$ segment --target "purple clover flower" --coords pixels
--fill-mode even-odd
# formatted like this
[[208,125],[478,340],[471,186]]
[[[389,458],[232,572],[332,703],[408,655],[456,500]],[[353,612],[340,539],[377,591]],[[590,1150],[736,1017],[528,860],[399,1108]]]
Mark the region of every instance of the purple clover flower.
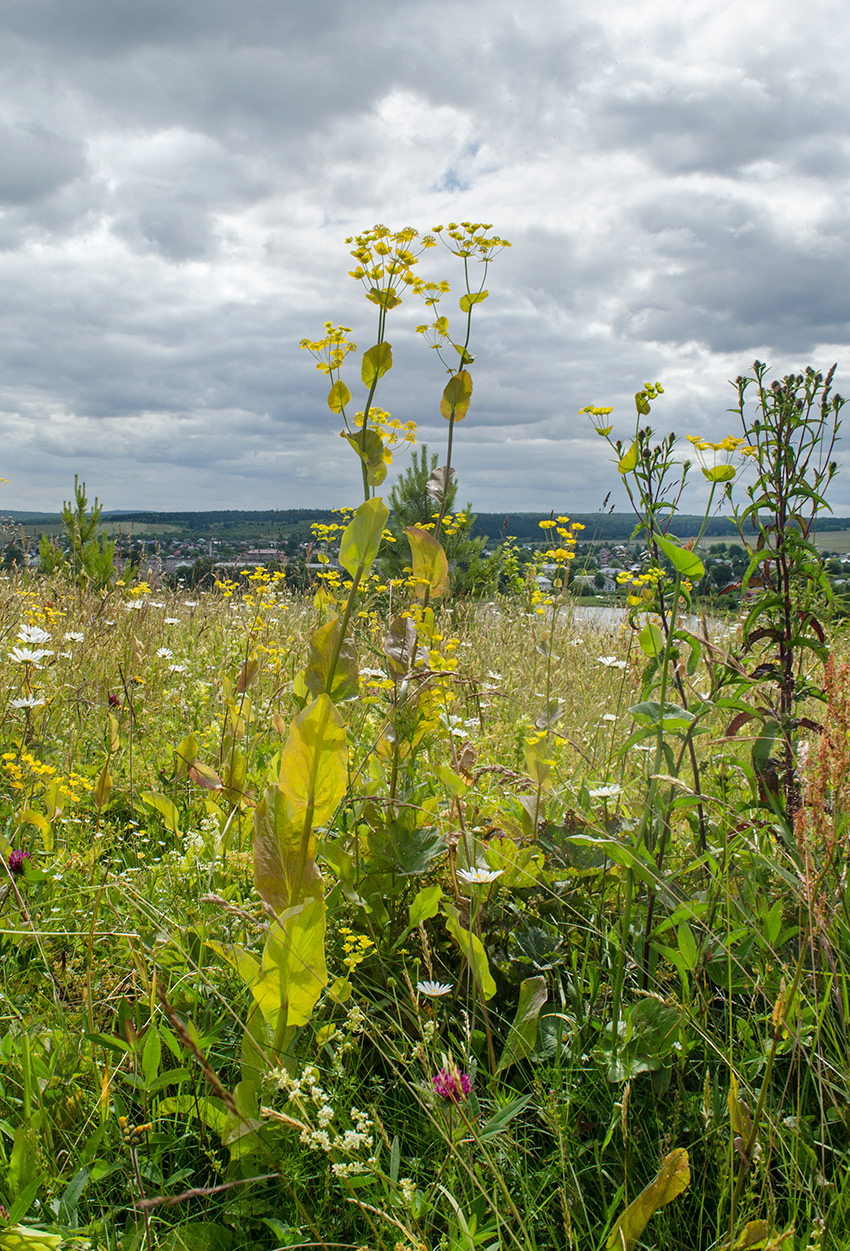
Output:
[[466,1100],[471,1091],[471,1081],[467,1074],[459,1071],[453,1064],[449,1067],[444,1068],[432,1079],[435,1091],[442,1098],[454,1104],[458,1104]]
[[22,875],[24,871],[24,861],[31,859],[27,851],[19,849],[14,849],[9,852],[7,863],[9,871],[16,876]]

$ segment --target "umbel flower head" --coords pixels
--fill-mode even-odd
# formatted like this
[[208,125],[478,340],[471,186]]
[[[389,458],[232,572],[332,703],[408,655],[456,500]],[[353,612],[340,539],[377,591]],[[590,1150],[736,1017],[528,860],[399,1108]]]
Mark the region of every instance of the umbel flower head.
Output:
[[467,1074],[460,1071],[453,1061],[449,1060],[446,1066],[439,1071],[432,1079],[435,1091],[439,1096],[448,1102],[458,1104],[465,1101],[471,1092],[471,1080]]

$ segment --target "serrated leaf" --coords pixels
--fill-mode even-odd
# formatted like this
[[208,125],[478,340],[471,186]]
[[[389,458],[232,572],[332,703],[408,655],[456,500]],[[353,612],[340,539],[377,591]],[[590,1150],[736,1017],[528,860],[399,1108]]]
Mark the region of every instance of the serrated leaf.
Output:
[[467,369],[463,369],[458,373],[452,376],[446,386],[441,400],[440,409],[441,415],[447,420],[460,421],[465,417],[470,405],[473,387],[472,378]]
[[353,577],[367,573],[377,556],[389,512],[382,499],[375,497],[360,505],[351,521],[344,531],[341,542],[339,559],[342,566]]
[[347,386],[340,379],[331,387],[327,401],[328,405],[332,412],[337,414],[341,413],[344,407],[350,402],[351,394]]
[[623,1212],[609,1235],[607,1242],[608,1251],[631,1251],[654,1213],[683,1193],[690,1183],[690,1170],[688,1152],[681,1148],[677,1148],[666,1156],[658,1173],[653,1180]]
[[368,349],[364,354],[361,366],[361,380],[365,386],[369,387],[387,373],[392,367],[393,362],[391,345],[387,342],[382,342]]

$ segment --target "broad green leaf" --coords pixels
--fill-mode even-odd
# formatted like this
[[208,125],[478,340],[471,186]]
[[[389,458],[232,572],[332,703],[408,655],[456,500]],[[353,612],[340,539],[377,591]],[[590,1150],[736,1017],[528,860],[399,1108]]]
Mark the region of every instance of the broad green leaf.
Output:
[[347,386],[340,379],[331,387],[327,401],[328,405],[332,412],[337,414],[341,413],[344,407],[350,402],[351,394]]
[[726,464],[722,464],[707,468],[703,467],[702,472],[707,480],[713,482],[725,482],[733,480],[736,474],[735,468],[731,465]]
[[254,981],[259,971],[259,963],[257,959],[238,944],[225,943],[214,940],[207,940],[206,946],[224,958],[239,974],[248,986]]
[[452,376],[444,389],[440,407],[441,415],[447,420],[461,421],[466,415],[469,408],[473,387],[472,378],[467,369],[462,369],[459,373]]
[[343,532],[339,557],[340,563],[352,577],[368,572],[377,556],[389,512],[382,499],[376,497],[359,506],[352,520]]
[[0,1231],[0,1251],[50,1251],[61,1246],[63,1240],[62,1236],[48,1233],[31,1227],[17,1225]]
[[366,351],[363,357],[361,368],[361,380],[365,386],[369,387],[388,372],[392,367],[393,362],[391,345],[386,341],[375,345]]
[[409,906],[409,928],[412,929],[432,918],[436,915],[439,909],[439,903],[443,896],[442,888],[437,884],[421,888]]
[[113,786],[111,775],[109,769],[109,760],[107,758],[92,792],[92,798],[100,814],[106,805],[112,792]]
[[678,1011],[654,996],[648,996],[637,1003],[631,1010],[628,1017],[627,1036],[628,1042],[640,1056],[655,1059],[660,1059],[668,1056],[679,1036],[681,1022]]
[[159,813],[169,831],[176,835],[180,835],[179,812],[174,803],[166,796],[156,792],[143,792],[140,796],[141,801]]
[[608,1251],[631,1251],[654,1213],[683,1193],[690,1183],[690,1170],[688,1152],[682,1148],[677,1148],[666,1156],[656,1177],[625,1210],[610,1233],[607,1242]]
[[665,704],[662,711],[662,705],[657,701],[646,701],[630,707],[629,711],[633,718],[643,724],[657,726],[660,721],[664,729],[679,729],[688,727],[694,720],[694,714],[676,704]]
[[34,1124],[19,1124],[15,1131],[6,1183],[6,1190],[12,1198],[29,1183],[37,1171],[39,1152],[39,1134]]
[[192,1094],[187,1094],[169,1097],[158,1102],[156,1109],[157,1118],[162,1118],[176,1114],[192,1117],[202,1120],[205,1125],[216,1134],[221,1135],[224,1130],[227,1117],[226,1109],[221,1101]]
[[535,976],[523,980],[520,985],[520,995],[515,1017],[507,1040],[496,1070],[497,1074],[528,1056],[534,1048],[537,1038],[538,1021],[541,1009],[548,999],[548,992],[545,976]]
[[352,636],[347,634],[340,647],[335,670],[331,675],[331,665],[339,642],[342,624],[339,618],[334,617],[314,632],[310,640],[310,658],[304,673],[304,681],[311,694],[316,697],[324,692],[336,703],[357,698],[360,689],[358,655]]
[[634,470],[637,464],[638,456],[638,445],[636,440],[630,448],[620,459],[618,463],[618,469],[619,473],[624,475]]
[[698,581],[704,577],[705,571],[703,563],[695,553],[673,542],[661,535],[655,534],[654,538],[658,546],[671,562],[675,570],[683,576],[694,582]]
[[442,595],[448,586],[448,562],[444,549],[437,539],[428,531],[416,526],[411,526],[404,529],[411,546],[413,569],[413,577],[417,583],[413,594],[418,598],[424,598],[426,587],[432,599]]
[[300,823],[307,817],[311,826],[324,825],[334,813],[346,791],[348,781],[346,736],[344,724],[339,713],[326,694],[321,694],[315,701],[301,712],[293,723],[290,735],[282,749],[279,786],[287,799],[295,825]]
[[765,1243],[770,1235],[770,1227],[764,1219],[757,1219],[747,1223],[744,1229],[734,1244],[734,1251],[754,1251]]
[[487,298],[489,294],[487,290],[482,290],[481,292],[466,294],[460,297],[459,306],[462,312],[468,313],[475,304],[482,302]]
[[647,622],[640,632],[638,640],[641,650],[648,656],[655,658],[661,656],[664,651],[664,637],[659,627],[651,622]]
[[443,899],[442,907],[448,931],[460,948],[470,967],[476,982],[486,999],[492,998],[496,993],[497,988],[492,976],[484,947],[479,937],[461,925],[457,908],[447,900]]
[[677,927],[678,947],[686,969],[691,972],[696,966],[698,953],[697,943],[692,930],[687,921],[683,920]]
[[343,436],[367,468],[367,475],[370,485],[380,485],[386,478],[388,464],[392,463],[392,455],[386,447],[379,433],[372,429],[367,429],[364,436],[362,430],[359,434],[351,435],[343,432]]
[[273,1033],[279,1033],[282,1027],[296,1027],[307,1023],[328,979],[325,957],[325,934],[326,914],[324,897],[317,896],[287,913],[273,923],[263,951],[260,974],[250,989]]
[[[299,824],[294,821],[290,807],[280,787],[270,787],[254,810],[253,861],[255,886],[260,897],[280,916],[293,902],[293,890],[297,890],[300,896],[321,891],[321,876],[315,864],[315,839],[310,824],[305,830],[303,818]],[[294,880],[300,875],[300,884]]]

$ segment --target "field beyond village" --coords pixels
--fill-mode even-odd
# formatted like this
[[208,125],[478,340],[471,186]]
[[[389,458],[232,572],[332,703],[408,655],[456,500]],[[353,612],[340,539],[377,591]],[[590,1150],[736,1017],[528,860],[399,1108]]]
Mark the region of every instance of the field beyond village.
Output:
[[[378,331],[361,359],[362,412],[342,377],[355,347],[342,325],[301,344],[317,365],[362,477],[363,499],[267,562],[208,563],[160,582],[132,549],[122,556],[78,480],[60,526],[0,577],[0,1250],[205,1251],[312,1247],[369,1251],[746,1251],[807,1251],[850,1246],[850,659],[842,562],[824,555],[818,525],[828,515],[842,398],[832,392],[834,368],[772,379],[761,361],[735,383],[737,432],[710,439],[654,433],[661,383],[645,383],[626,418],[593,404],[581,414],[610,451],[612,480],[632,511],[627,535],[591,551],[584,522],[554,512],[536,525],[534,542],[486,544],[457,505],[452,443],[473,399],[471,332],[491,261],[508,245],[482,223],[452,223],[442,237],[463,276],[455,331],[437,308],[449,284],[420,281],[413,266],[438,239],[379,226],[349,241]],[[419,452],[383,500],[387,468],[416,432],[374,404],[379,381],[393,366],[386,321],[403,296],[423,296],[432,323],[418,328],[447,370],[438,408],[447,425],[445,454]],[[682,532],[693,474],[705,511]],[[734,537],[715,544],[710,528],[723,508]]]

